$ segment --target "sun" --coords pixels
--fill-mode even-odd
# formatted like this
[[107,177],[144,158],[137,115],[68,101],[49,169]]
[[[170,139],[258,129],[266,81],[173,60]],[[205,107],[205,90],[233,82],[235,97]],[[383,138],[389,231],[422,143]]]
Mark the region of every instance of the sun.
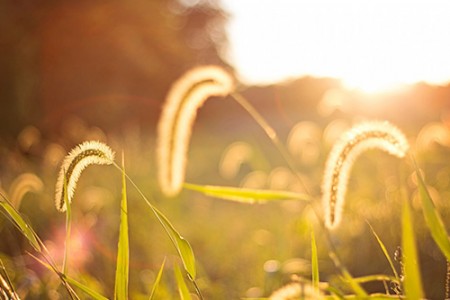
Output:
[[231,15],[227,31],[230,42],[230,50],[226,55],[226,59],[235,66],[242,81],[249,84],[265,84],[278,82],[293,77],[304,76],[331,77],[340,79],[346,87],[359,89],[369,92],[375,92],[393,88],[401,85],[424,81],[435,84],[444,84],[450,81],[450,39],[446,39],[450,25],[450,11],[445,2],[393,2],[375,1],[371,2],[355,1],[336,2],[320,1],[290,1],[286,0],[274,1],[250,0],[244,1],[231,0],[222,2]]

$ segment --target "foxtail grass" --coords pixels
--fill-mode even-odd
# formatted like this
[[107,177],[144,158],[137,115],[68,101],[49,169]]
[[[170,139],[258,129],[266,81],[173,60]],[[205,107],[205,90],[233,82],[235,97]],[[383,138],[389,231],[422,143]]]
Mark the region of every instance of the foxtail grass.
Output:
[[179,193],[182,188],[185,176],[186,162],[186,157],[191,134],[194,121],[198,110],[210,96],[219,96],[224,97],[231,93],[234,89],[234,81],[231,75],[221,67],[215,66],[202,66],[193,69],[184,74],[180,79],[173,84],[167,96],[158,125],[157,152],[158,179],[162,192],[167,196],[173,196]]
[[68,203],[71,203],[75,190],[77,182],[83,170],[88,166],[92,164],[103,165],[109,165],[113,163],[114,159],[114,153],[106,144],[96,141],[87,141],[77,146],[69,152],[69,153],[65,158],[62,164],[56,185],[55,202],[56,208],[63,213],[66,209],[64,182],[66,179],[67,185],[67,195]]
[[326,299],[324,294],[320,290],[316,288],[308,282],[294,282],[286,285],[273,292],[270,296],[269,300],[280,300],[301,299]]
[[12,204],[15,208],[19,209],[22,200],[27,193],[32,192],[38,192],[43,191],[44,185],[41,179],[36,175],[32,173],[25,173],[20,175],[13,181],[9,190],[9,194]]
[[359,155],[365,151],[372,148],[380,149],[400,158],[404,157],[409,148],[409,145],[405,136],[398,128],[388,122],[365,122],[355,126],[348,131],[343,136],[333,147],[328,157],[325,168],[322,189],[323,202],[325,214],[325,225],[330,229],[335,228],[340,224],[348,180],[351,169],[354,162]]

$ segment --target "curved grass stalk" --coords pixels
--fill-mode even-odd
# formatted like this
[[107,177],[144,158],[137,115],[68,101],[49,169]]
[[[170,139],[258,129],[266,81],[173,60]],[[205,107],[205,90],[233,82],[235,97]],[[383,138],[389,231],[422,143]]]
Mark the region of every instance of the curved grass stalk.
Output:
[[[195,288],[198,296],[202,300],[203,297],[196,282],[196,273],[195,258],[194,253],[191,246],[187,240],[183,238],[180,234],[170,222],[166,216],[153,205],[150,201],[144,194],[134,181],[124,172],[124,175],[136,190],[149,207],[167,234],[176,249],[178,254],[181,259],[183,266]],[[116,168],[122,172],[122,168],[114,162],[113,164]]]
[[394,264],[392,260],[389,255],[385,245],[384,244],[381,239],[375,231],[371,224],[367,221],[366,221],[372,233],[376,239],[382,251],[385,256],[397,281],[400,281],[400,278],[398,273],[394,266]]
[[[251,104],[247,99],[240,94],[236,93],[231,93],[234,100],[245,109],[256,122],[264,131],[271,141],[283,158],[291,170],[305,190],[306,195],[311,195],[307,185],[306,185],[300,176],[295,163],[291,155],[286,149],[284,145],[279,138],[276,132],[265,119]],[[342,264],[328,229],[324,224],[324,222],[320,222],[320,224],[324,230],[326,238],[329,244],[330,248],[330,253],[333,257],[333,261],[335,261],[335,265],[340,269],[343,274],[348,273],[348,272]],[[311,206],[317,218],[322,221],[321,216],[317,209],[313,204]],[[312,196],[308,197],[312,199]]]
[[309,193],[308,188],[299,175],[293,159],[279,138],[276,132],[264,118],[251,104],[247,99],[240,94],[236,93],[232,93],[231,95],[236,102],[244,108],[257,123],[264,131],[283,158],[293,173],[297,178],[305,190],[308,195]]
[[186,157],[193,124],[196,116],[197,111],[210,96],[219,96],[226,97],[234,88],[234,84],[233,79],[230,74],[220,67],[216,66],[201,66],[189,71],[173,84],[167,96],[158,125],[157,152],[158,178],[161,189],[164,194],[168,196],[174,196],[181,190],[185,175],[186,161]]
[[324,172],[324,177],[322,186],[323,202],[325,213],[325,225],[331,229],[336,227],[340,223],[348,179],[353,163],[360,154],[368,149],[375,148],[385,151],[400,158],[404,157],[409,148],[407,140],[403,133],[393,125],[387,122],[365,122],[355,126],[345,133],[339,142],[334,145],[329,155]]
[[92,164],[105,165],[113,164],[114,158],[114,152],[106,145],[97,141],[87,141],[77,146],[69,152],[69,153],[65,158],[62,164],[56,185],[55,202],[56,208],[63,213],[66,209],[66,204],[64,198],[65,194],[64,189],[64,181],[67,180],[67,195],[68,203],[70,204],[73,197],[76,185],[82,171],[88,166]]

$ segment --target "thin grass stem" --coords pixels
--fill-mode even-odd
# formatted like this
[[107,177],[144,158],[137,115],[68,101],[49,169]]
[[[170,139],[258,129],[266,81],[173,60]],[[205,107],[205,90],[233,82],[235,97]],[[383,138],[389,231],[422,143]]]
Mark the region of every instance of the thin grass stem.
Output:
[[70,206],[67,194],[67,179],[68,178],[64,177],[64,199],[66,207],[66,232],[65,245],[63,262],[62,271],[64,275],[68,275],[68,261],[70,245],[71,229],[71,206]]
[[238,93],[232,93],[231,96],[237,103],[243,107],[264,131],[269,138],[277,149],[293,173],[297,178],[307,194],[311,195],[307,186],[299,175],[298,170],[294,161],[282,142],[279,138],[276,132],[264,118],[251,104],[245,97]]
[[[312,195],[303,180],[299,175],[299,172],[293,159],[280,140],[276,132],[264,118],[251,104],[245,97],[238,93],[232,93],[231,97],[248,112],[251,116],[264,131],[281,155],[291,170],[305,190],[305,194],[309,194],[312,200]],[[319,221],[320,226],[325,234],[325,236],[330,248],[329,255],[342,274],[348,273],[341,260],[337,250],[332,240],[330,230],[326,227],[323,219],[315,206],[310,202],[312,208],[315,215]]]
[[[171,241],[177,250],[185,265],[185,262],[183,258],[183,254],[181,253],[177,242],[174,238],[170,233],[171,229],[166,226],[166,221],[162,219],[163,214],[158,210],[144,194],[142,191],[132,179],[120,166],[113,162],[113,164],[119,171],[123,172],[126,178],[136,190],[150,208],[155,216],[168,234]],[[194,277],[190,275],[188,270],[186,270],[188,274],[189,278],[194,285],[197,293],[200,299],[204,299],[199,289]],[[186,264],[184,268],[186,269]]]

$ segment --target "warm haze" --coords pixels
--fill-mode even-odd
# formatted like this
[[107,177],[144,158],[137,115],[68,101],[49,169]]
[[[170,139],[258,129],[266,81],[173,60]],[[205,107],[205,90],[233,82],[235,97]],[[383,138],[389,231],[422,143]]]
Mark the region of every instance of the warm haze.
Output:
[[229,60],[237,69],[242,81],[251,84],[263,84],[281,81],[291,77],[309,75],[321,77],[333,77],[341,79],[345,86],[371,92],[386,90],[400,85],[424,81],[433,84],[444,84],[450,81],[450,42],[448,35],[450,24],[450,4],[444,1],[420,2],[380,1],[372,2],[350,1],[339,2],[323,1],[290,1],[252,0],[242,1],[231,0],[223,2],[224,7],[231,15],[228,30],[230,42]]

